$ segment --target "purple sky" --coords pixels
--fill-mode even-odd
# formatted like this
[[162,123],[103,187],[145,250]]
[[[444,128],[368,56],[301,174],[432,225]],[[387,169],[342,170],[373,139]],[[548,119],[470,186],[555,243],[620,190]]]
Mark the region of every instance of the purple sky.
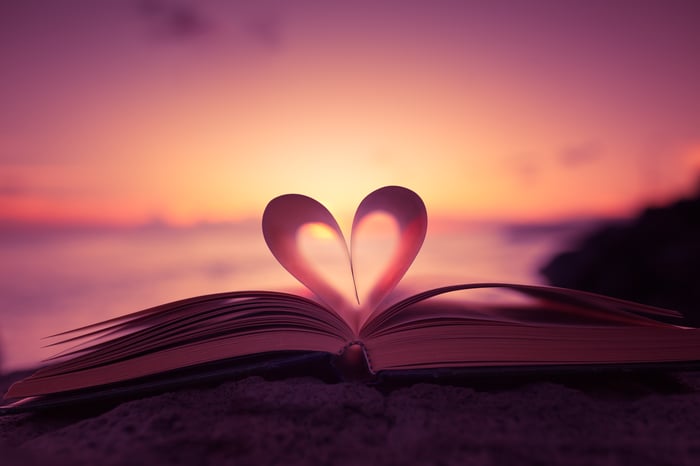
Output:
[[5,220],[74,222],[139,223],[155,217],[179,224],[256,217],[269,199],[283,192],[301,192],[323,199],[335,210],[349,213],[364,194],[384,184],[404,184],[421,193],[433,212],[454,217],[534,218],[628,213],[647,202],[667,199],[691,190],[700,171],[700,37],[700,3],[692,1],[408,2],[259,2],[146,0],[142,1],[28,1],[0,3],[0,214]]

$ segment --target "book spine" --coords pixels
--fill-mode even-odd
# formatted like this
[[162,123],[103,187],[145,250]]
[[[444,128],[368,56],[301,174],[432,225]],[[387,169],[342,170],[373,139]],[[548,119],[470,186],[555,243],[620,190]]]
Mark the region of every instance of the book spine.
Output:
[[348,380],[366,382],[370,382],[376,378],[376,373],[372,368],[371,359],[366,347],[361,341],[352,341],[343,347],[338,354],[333,360],[332,364],[343,380]]

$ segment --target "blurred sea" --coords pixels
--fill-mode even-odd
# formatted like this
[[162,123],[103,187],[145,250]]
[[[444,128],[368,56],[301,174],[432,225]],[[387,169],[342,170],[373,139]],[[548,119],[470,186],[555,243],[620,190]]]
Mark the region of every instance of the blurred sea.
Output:
[[[127,229],[116,229],[0,230],[0,351],[2,372],[33,367],[56,350],[41,347],[47,343],[42,338],[52,334],[177,299],[221,291],[263,289],[295,291],[300,285],[278,264],[265,245],[258,221],[227,225],[202,225],[184,228],[176,228],[159,225]],[[406,276],[406,281],[425,288],[447,284],[481,281],[501,281],[525,283],[543,283],[537,271],[549,258],[590,228],[595,221],[544,225],[469,224],[459,223],[430,229],[422,250]]]

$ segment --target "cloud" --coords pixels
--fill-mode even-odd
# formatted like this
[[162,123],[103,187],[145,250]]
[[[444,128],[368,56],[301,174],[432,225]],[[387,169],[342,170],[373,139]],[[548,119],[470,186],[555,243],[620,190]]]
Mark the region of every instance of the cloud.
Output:
[[257,43],[265,47],[272,49],[279,49],[283,41],[282,26],[282,22],[279,16],[275,14],[258,15],[246,22],[244,29],[250,38]]
[[47,184],[37,180],[32,181],[31,178],[23,176],[5,176],[0,179],[0,198],[10,199],[33,198],[70,199],[84,196],[88,194],[85,190],[75,186]]
[[603,152],[600,144],[593,141],[589,141],[584,143],[568,147],[561,151],[558,158],[559,161],[564,167],[575,168],[585,164],[590,163],[600,158]]
[[47,152],[39,151],[26,151],[0,150],[0,171],[7,168],[16,167],[50,166],[61,165],[74,160],[65,158],[59,159],[56,155],[51,155]]
[[16,180],[9,178],[0,179],[0,197],[12,197],[14,198],[22,196],[26,191],[22,184]]
[[180,40],[192,40],[208,34],[215,30],[219,32],[228,29],[235,29],[246,40],[270,50],[277,50],[282,46],[284,37],[283,32],[283,22],[279,14],[273,11],[259,11],[255,13],[235,8],[231,11],[219,5],[218,9],[212,9],[211,4],[182,0],[138,0],[136,4],[137,10],[141,18],[145,20],[150,31],[156,37]]
[[688,147],[682,152],[681,159],[684,164],[690,169],[700,171],[700,142],[695,144]]
[[180,2],[161,0],[140,0],[137,4],[138,9],[142,16],[149,22],[154,33],[159,36],[180,39],[189,39],[201,36],[209,32],[212,28],[212,24],[198,8],[192,3]]
[[538,178],[541,172],[541,167],[537,162],[537,157],[532,154],[524,153],[513,155],[506,162],[506,166],[507,170],[514,174],[521,182],[529,184],[535,182]]

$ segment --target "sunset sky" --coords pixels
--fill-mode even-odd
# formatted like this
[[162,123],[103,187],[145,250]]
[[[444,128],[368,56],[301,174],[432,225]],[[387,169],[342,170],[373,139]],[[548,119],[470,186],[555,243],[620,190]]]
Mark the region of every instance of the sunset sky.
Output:
[[0,218],[1,222],[138,224],[156,219],[177,224],[258,218],[269,198],[288,192],[300,192],[322,199],[332,210],[346,216],[366,193],[385,184],[406,185],[422,195],[432,215],[462,218],[547,219],[585,215],[626,215],[648,202],[658,202],[692,191],[700,173],[700,2],[691,1],[483,1],[380,2],[232,1],[25,0],[0,3]]

